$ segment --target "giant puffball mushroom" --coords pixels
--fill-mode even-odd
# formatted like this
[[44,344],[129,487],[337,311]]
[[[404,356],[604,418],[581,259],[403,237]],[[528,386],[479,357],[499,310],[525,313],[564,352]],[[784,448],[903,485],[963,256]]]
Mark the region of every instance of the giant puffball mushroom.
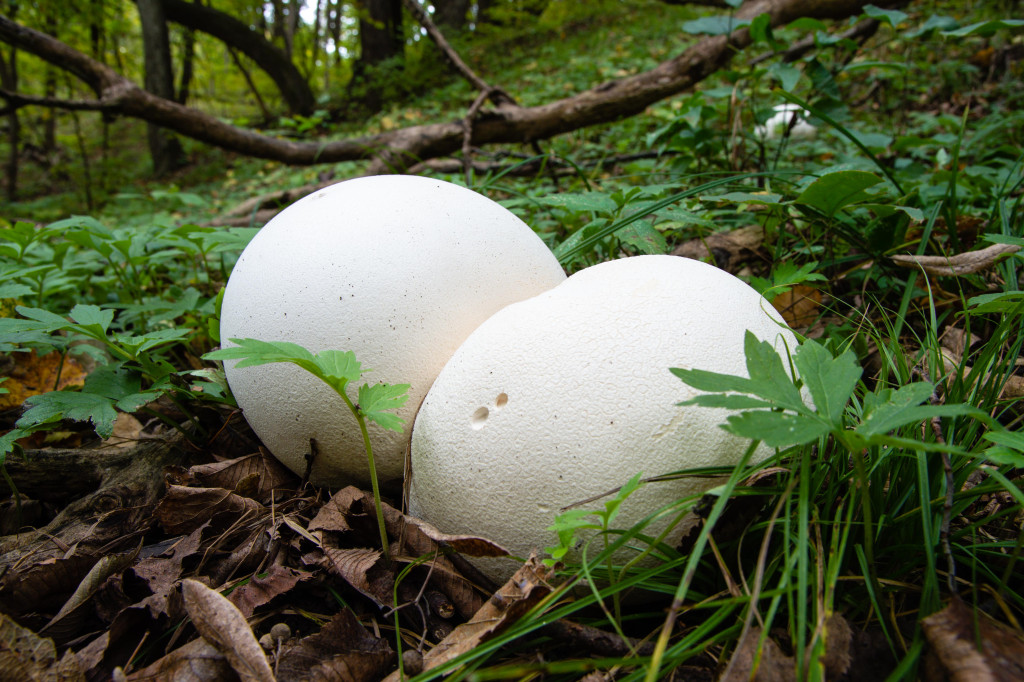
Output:
[[[499,309],[557,286],[566,277],[552,253],[527,225],[494,201],[465,188],[435,179],[390,175],[354,179],[321,189],[289,206],[261,229],[242,253],[228,281],[223,298],[220,334],[226,347],[232,337],[294,342],[314,352],[332,349],[353,351],[363,367],[372,369],[363,381],[411,384],[408,401],[397,415],[407,420],[404,434],[370,427],[378,476],[383,482],[402,478],[411,423],[425,394],[445,362],[476,327]],[[279,460],[298,473],[304,473],[311,437],[317,441],[318,453],[310,476],[313,483],[334,486],[368,481],[367,460],[356,421],[333,390],[290,363],[236,369],[231,361],[224,363],[228,382],[252,429]]]
[[[550,291],[504,308],[478,327],[446,364],[425,398],[415,422],[411,447],[410,512],[448,533],[473,533],[492,539],[520,556],[557,544],[556,534],[548,530],[561,508],[621,486],[639,471],[649,477],[688,468],[736,464],[750,443],[720,429],[728,411],[676,404],[697,394],[669,371],[669,367],[694,368],[747,376],[743,340],[748,329],[783,355],[796,348],[796,338],[769,304],[746,283],[708,264],[675,256],[640,256],[607,262],[581,270]],[[622,505],[615,527],[626,528],[668,503],[721,483],[713,479],[686,478],[643,486]],[[484,559],[473,562],[497,581],[509,577],[516,564],[509,559]],[[755,452],[754,462],[769,456],[770,450],[763,447]]]
[[806,117],[809,113],[805,108],[793,103],[784,103],[775,106],[773,109],[775,113],[762,125],[755,126],[757,136],[769,140],[780,138],[789,130],[789,137],[793,139],[807,139],[815,137],[817,130],[815,126],[806,121]]

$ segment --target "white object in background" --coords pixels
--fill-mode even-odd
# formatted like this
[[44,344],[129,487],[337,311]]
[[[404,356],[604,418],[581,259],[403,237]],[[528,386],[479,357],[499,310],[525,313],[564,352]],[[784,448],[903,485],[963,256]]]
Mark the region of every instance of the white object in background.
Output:
[[[356,178],[317,191],[286,208],[255,236],[237,262],[224,292],[220,332],[225,347],[231,337],[294,342],[314,352],[332,349],[353,351],[363,367],[372,369],[365,382],[410,383],[409,400],[397,414],[407,420],[403,434],[369,426],[380,481],[402,478],[410,430],[418,407],[440,369],[471,332],[494,313],[511,303],[545,292],[566,279],[555,257],[530,227],[497,203],[462,186],[424,177],[394,175]],[[298,367],[284,363],[237,369],[231,361],[224,363],[229,384],[252,429],[279,460],[298,474],[304,472],[311,437],[320,447],[310,480],[317,484],[335,486],[368,481],[367,460],[356,421],[333,390]]]
[[775,113],[762,125],[756,126],[755,130],[757,135],[766,139],[775,139],[780,138],[784,135],[792,120],[797,119],[788,133],[790,137],[796,139],[813,138],[816,134],[816,127],[807,122],[804,118],[810,113],[798,105],[791,103],[784,103],[774,106]]

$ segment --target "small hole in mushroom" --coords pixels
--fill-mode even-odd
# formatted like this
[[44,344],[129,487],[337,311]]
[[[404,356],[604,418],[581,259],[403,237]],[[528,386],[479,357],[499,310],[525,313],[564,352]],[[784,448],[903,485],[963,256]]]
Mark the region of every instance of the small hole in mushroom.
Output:
[[505,406],[508,402],[508,395],[503,392],[497,396],[495,400],[494,407],[496,410],[500,409]]
[[476,430],[477,430],[483,427],[489,415],[489,410],[485,407],[480,407],[471,415],[471,427]]

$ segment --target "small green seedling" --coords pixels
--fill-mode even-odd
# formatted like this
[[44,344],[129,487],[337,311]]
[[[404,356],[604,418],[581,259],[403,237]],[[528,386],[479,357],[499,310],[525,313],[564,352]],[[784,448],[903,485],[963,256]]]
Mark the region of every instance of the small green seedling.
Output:
[[361,432],[369,466],[370,476],[383,552],[386,560],[390,563],[390,557],[374,458],[366,421],[371,421],[385,429],[401,432],[405,420],[392,413],[403,406],[408,398],[409,384],[362,384],[358,389],[355,403],[346,392],[350,383],[359,381],[364,373],[372,370],[364,370],[352,351],[329,350],[314,354],[300,345],[288,342],[270,342],[248,338],[244,339],[232,338],[231,342],[238,345],[208,353],[202,357],[208,360],[237,360],[236,369],[274,363],[291,363],[307,371],[331,387],[342,399],[357,421]]

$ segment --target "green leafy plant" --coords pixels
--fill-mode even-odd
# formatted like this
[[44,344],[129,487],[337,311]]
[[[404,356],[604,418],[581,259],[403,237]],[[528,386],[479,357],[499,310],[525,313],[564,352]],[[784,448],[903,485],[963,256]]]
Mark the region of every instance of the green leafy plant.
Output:
[[382,547],[386,560],[390,562],[389,549],[373,452],[367,425],[367,419],[386,429],[401,432],[404,420],[391,412],[402,407],[408,399],[409,384],[364,383],[358,387],[355,402],[347,393],[348,385],[359,381],[363,374],[371,370],[363,368],[352,351],[329,350],[314,354],[298,344],[287,342],[276,342],[234,338],[230,340],[235,346],[210,352],[203,356],[207,360],[237,360],[236,369],[274,363],[288,363],[300,367],[325,383],[339,395],[358,423],[367,457]]

